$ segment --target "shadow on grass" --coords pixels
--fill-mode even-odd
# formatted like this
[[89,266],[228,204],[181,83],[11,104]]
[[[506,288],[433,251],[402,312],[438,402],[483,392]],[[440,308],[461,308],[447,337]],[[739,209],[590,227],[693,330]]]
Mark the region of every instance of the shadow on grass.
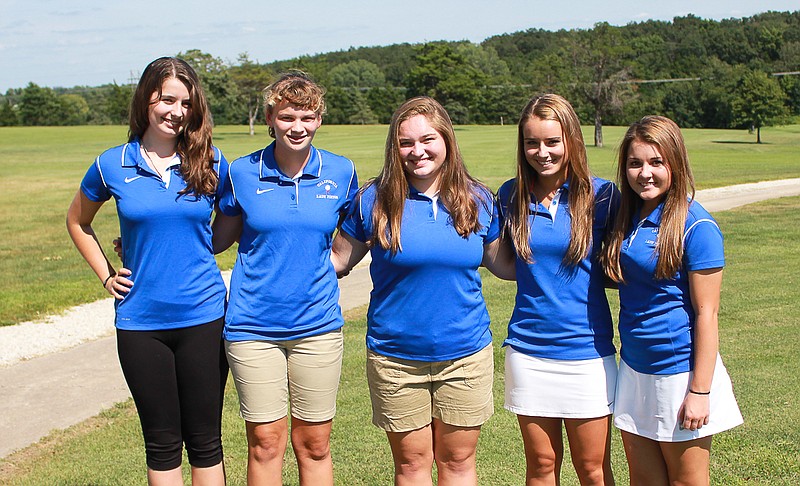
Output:
[[767,145],[770,143],[762,142],[760,143],[752,141],[743,141],[721,140],[712,140],[712,143],[729,144],[737,144],[758,145]]

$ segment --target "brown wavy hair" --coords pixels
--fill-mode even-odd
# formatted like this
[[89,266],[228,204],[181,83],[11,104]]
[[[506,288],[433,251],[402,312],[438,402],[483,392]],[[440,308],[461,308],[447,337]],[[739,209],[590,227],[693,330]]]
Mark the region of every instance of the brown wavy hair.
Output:
[[522,111],[518,125],[517,158],[517,174],[515,179],[514,190],[510,200],[508,217],[506,221],[506,232],[511,237],[519,258],[531,264],[534,260],[530,246],[531,230],[529,226],[531,195],[539,175],[527,161],[524,142],[524,127],[528,121],[534,118],[557,121],[561,126],[563,139],[566,147],[567,179],[569,183],[568,199],[571,219],[570,242],[564,258],[565,263],[575,265],[588,256],[591,249],[592,229],[594,214],[594,192],[591,173],[589,169],[584,141],[579,120],[573,108],[567,100],[557,94],[545,94],[532,98]]
[[[190,97],[191,108],[190,115],[183,123],[183,130],[178,134],[176,150],[181,159],[180,172],[187,186],[180,194],[211,195],[215,193],[218,183],[218,176],[214,168],[214,151],[212,147],[212,127],[206,98],[198,77],[195,71],[186,61],[172,57],[163,57],[153,61],[145,68],[134,93],[131,103],[128,138],[129,142],[142,137],[149,126],[149,106],[161,99],[163,82],[172,77],[179,80],[187,87]],[[158,96],[152,101],[154,92]]]
[[684,140],[679,127],[671,119],[660,116],[646,116],[630,126],[619,147],[617,178],[621,194],[621,204],[612,229],[608,235],[602,260],[608,277],[617,282],[624,282],[620,261],[620,250],[627,230],[631,227],[634,214],[641,208],[642,200],[631,188],[627,178],[627,161],[632,143],[636,141],[656,145],[664,163],[671,173],[671,186],[663,197],[664,205],[656,245],[658,258],[654,276],[658,279],[672,279],[682,266],[684,229],[689,207],[689,199],[694,199],[695,191],[694,181]]
[[[301,108],[313,111],[320,116],[324,115],[326,111],[326,106],[324,98],[326,92],[324,88],[313,81],[309,75],[301,71],[295,70],[280,74],[277,79],[263,90],[265,115],[265,119],[271,115],[276,105],[284,100]],[[268,129],[270,137],[275,138],[274,129],[270,125]]]
[[393,113],[387,137],[385,151],[385,163],[379,175],[365,186],[374,185],[376,189],[376,198],[372,214],[373,232],[370,244],[378,243],[383,249],[389,250],[394,254],[402,250],[400,242],[400,231],[405,201],[409,192],[409,185],[400,152],[399,127],[403,122],[417,115],[425,116],[430,124],[444,139],[446,150],[446,158],[440,170],[439,199],[447,210],[457,233],[464,238],[480,230],[478,201],[485,198],[479,194],[479,188],[483,188],[486,194],[490,194],[489,189],[475,179],[469,174],[457,143],[451,119],[442,105],[432,98],[424,96],[407,100]]

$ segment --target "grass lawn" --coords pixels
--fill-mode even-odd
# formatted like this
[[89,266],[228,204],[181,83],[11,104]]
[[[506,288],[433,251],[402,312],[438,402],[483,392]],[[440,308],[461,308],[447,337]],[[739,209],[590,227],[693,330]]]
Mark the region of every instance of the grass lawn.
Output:
[[[74,248],[64,227],[65,213],[87,168],[101,151],[125,141],[128,128],[119,126],[81,127],[0,127],[0,175],[5,191],[0,202],[0,277],[4,283],[0,296],[0,325],[8,325],[38,318],[107,296],[105,291]],[[740,183],[800,176],[797,155],[800,151],[800,125],[764,129],[763,139],[768,142],[758,146],[746,131],[689,129],[684,131],[700,189]],[[465,159],[473,174],[494,189],[514,174],[516,126],[458,126],[456,130]],[[316,145],[351,158],[356,163],[362,183],[380,171],[387,126],[324,126],[317,134]],[[215,129],[215,142],[230,159],[249,153],[268,144],[270,140],[264,128],[259,128],[257,135],[251,138],[244,126],[222,126]],[[605,127],[606,148],[588,147],[590,163],[599,176],[612,178],[617,144],[625,130],[620,127]],[[101,241],[109,250],[111,239],[119,233],[113,202],[102,207],[94,226]],[[231,268],[235,254],[230,250],[218,259],[223,268]],[[591,141],[591,127],[584,127],[584,136]]]
[[[712,484],[739,485],[800,485],[800,408],[797,391],[800,387],[800,343],[796,336],[800,315],[800,256],[795,243],[800,237],[800,226],[788,224],[800,211],[800,198],[783,198],[715,214],[726,237],[726,265],[720,317],[721,351],[735,388],[746,424],[716,437],[712,457]],[[41,442],[0,462],[0,483],[11,485],[63,484],[68,485],[145,484],[143,446],[134,408],[130,400],[65,431],[55,432]],[[389,485],[392,479],[391,457],[384,433],[370,424],[370,405],[364,370],[365,307],[346,314],[344,364],[332,441],[337,485]],[[493,321],[495,341],[495,414],[483,428],[478,451],[480,485],[522,485],[525,460],[514,416],[502,409],[503,385],[502,350],[498,347],[505,335],[505,325],[513,308],[514,285],[486,276],[484,290]],[[238,417],[236,394],[231,385],[226,396],[223,428],[229,484],[245,484],[246,446],[243,423]],[[613,440],[613,465],[618,484],[627,484],[627,468],[617,432]],[[298,485],[293,456],[288,452],[283,484]],[[564,485],[578,484],[568,459],[562,473]]]

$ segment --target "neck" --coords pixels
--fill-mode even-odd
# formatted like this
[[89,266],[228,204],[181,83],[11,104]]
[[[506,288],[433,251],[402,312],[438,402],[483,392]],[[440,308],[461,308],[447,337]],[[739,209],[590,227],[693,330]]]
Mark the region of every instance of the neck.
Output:
[[279,169],[288,176],[294,178],[301,174],[304,168],[310,159],[311,153],[311,147],[309,146],[306,150],[299,152],[284,149],[277,143],[274,150],[274,156]]
[[439,178],[438,176],[432,179],[421,179],[409,177],[407,179],[409,184],[415,188],[419,192],[429,197],[434,196],[439,190]]
[[148,129],[141,138],[141,144],[146,151],[154,153],[163,158],[170,157],[176,153],[177,142],[177,138],[166,138],[155,135]]
[[533,192],[537,200],[540,202],[547,200],[566,182],[566,176],[560,176],[558,177],[537,177],[533,182]]

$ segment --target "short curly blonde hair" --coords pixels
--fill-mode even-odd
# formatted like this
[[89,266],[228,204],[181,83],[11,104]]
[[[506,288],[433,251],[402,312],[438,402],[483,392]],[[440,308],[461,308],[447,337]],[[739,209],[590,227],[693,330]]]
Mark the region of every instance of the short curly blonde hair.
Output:
[[[313,81],[308,74],[301,71],[291,71],[282,74],[270,85],[265,88],[263,92],[264,99],[265,119],[270,117],[275,107],[284,100],[301,108],[313,111],[318,115],[324,115],[326,111],[326,106],[324,98],[325,89]],[[274,130],[270,126],[269,131],[270,136],[274,138]]]

